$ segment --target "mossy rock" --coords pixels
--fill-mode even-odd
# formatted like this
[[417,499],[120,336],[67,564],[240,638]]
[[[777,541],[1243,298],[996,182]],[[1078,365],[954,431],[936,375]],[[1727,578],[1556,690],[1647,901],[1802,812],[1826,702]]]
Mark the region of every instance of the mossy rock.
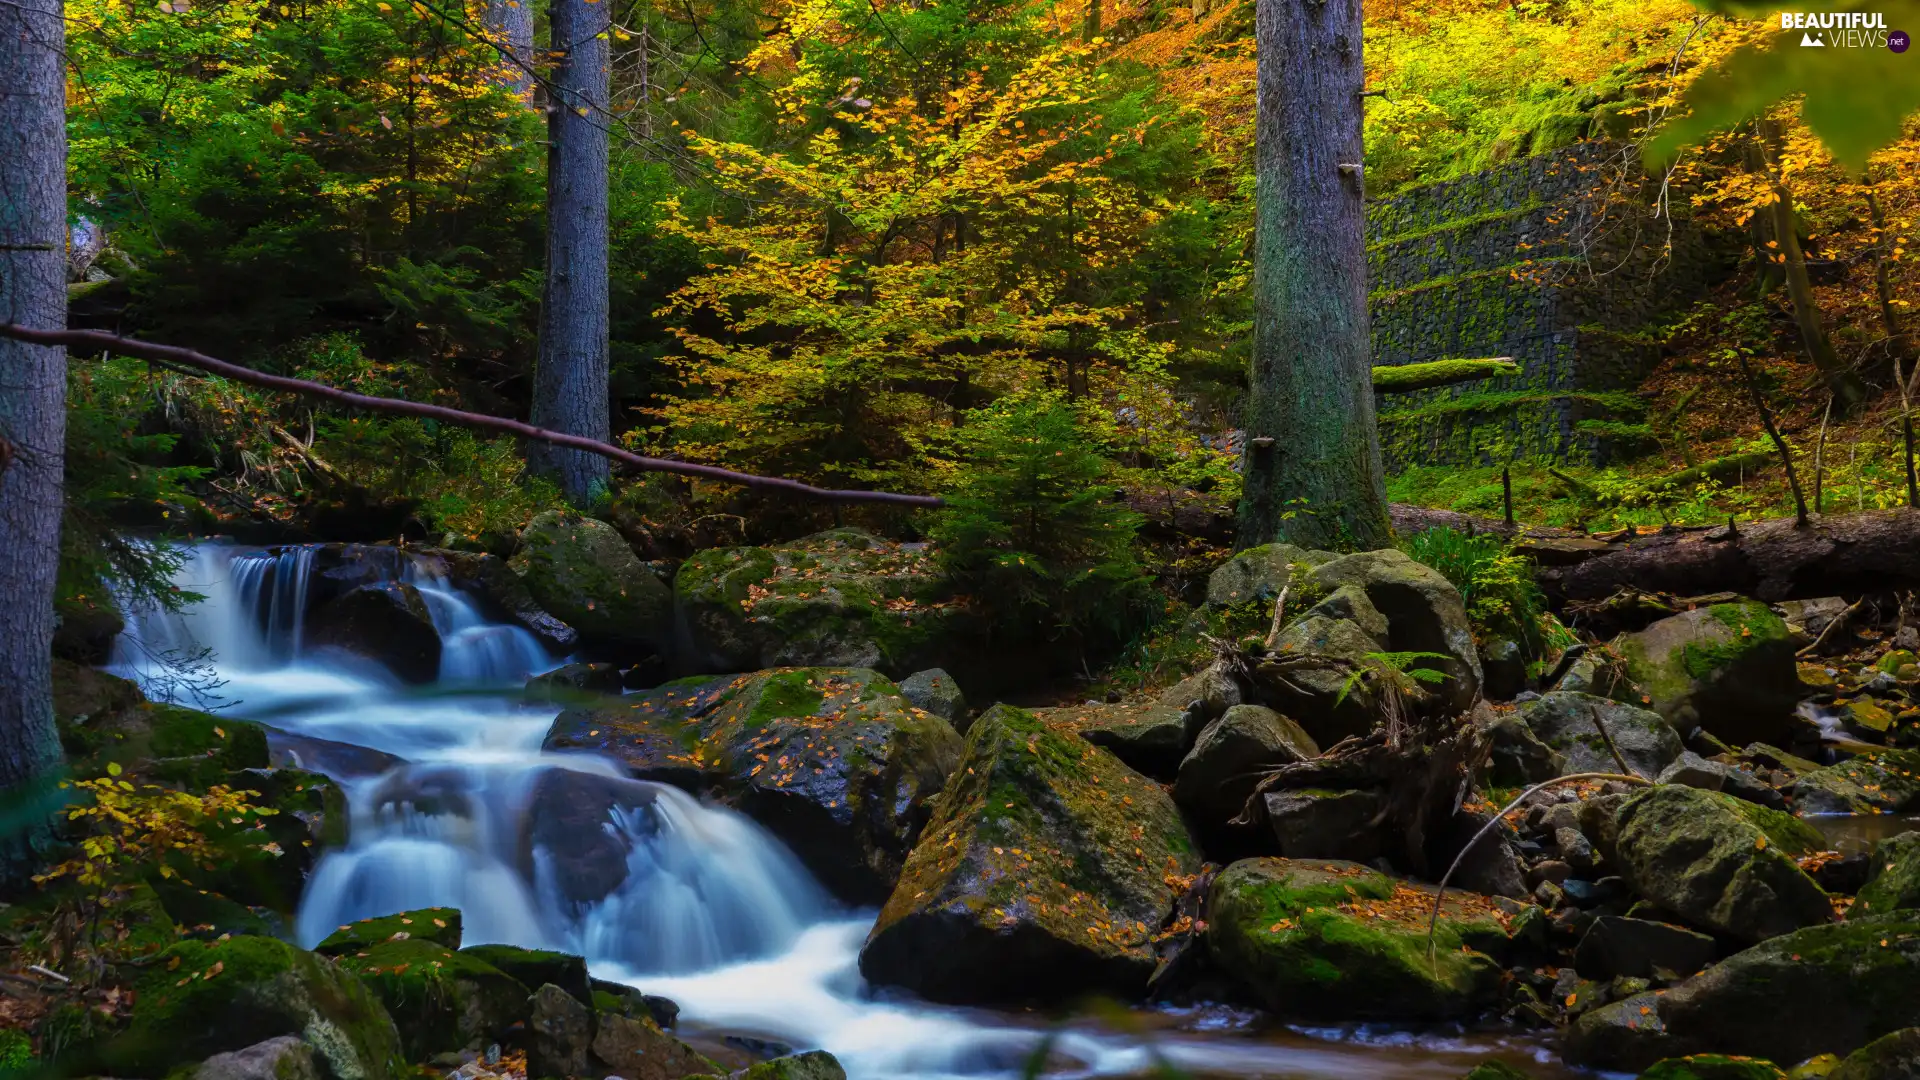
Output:
[[[1306,571],[1311,569],[1308,552],[1292,545],[1277,543],[1243,549],[1213,571],[1209,577],[1203,610],[1222,611],[1250,604],[1264,605],[1270,618],[1272,605],[1281,591],[1297,578],[1304,580]],[[1290,592],[1290,605],[1300,603],[1304,598]]]
[[1783,743],[1789,737],[1791,717],[1801,693],[1792,635],[1785,621],[1764,604],[1745,601],[1713,605],[1662,619],[1641,631],[1621,635],[1611,646],[1626,662],[1628,677],[1648,695],[1651,706],[1682,732],[1700,726],[1734,746],[1757,740]]
[[1210,897],[1207,944],[1214,961],[1275,1013],[1294,1018],[1410,1021],[1467,1018],[1494,1002],[1510,944],[1503,908],[1486,898],[1449,893],[1436,928],[1433,958],[1430,963],[1426,930],[1433,894],[1354,862],[1260,858],[1235,862],[1215,880]]
[[1569,1063],[1613,1070],[1642,1070],[1665,1058],[1708,1053],[1747,1055],[1773,1061],[1802,1061],[1823,1053],[1847,1054],[1888,1033],[1920,1025],[1920,996],[1911,991],[1920,977],[1920,914],[1901,912],[1806,928],[1768,940],[1732,956],[1668,990],[1626,998],[1587,1013],[1570,1029],[1564,1050]]
[[1462,1080],[1528,1080],[1527,1074],[1512,1066],[1496,1060],[1489,1060],[1476,1066],[1465,1074]]
[[861,954],[861,971],[873,983],[903,986],[933,1000],[952,1002],[1057,1000],[1089,993],[1137,996],[1154,968],[1153,938],[1175,899],[1165,879],[1194,872],[1200,860],[1171,800],[1160,786],[1135,773],[1106,751],[1011,706],[998,705],[973,722],[964,757],[938,798],[938,808],[911,855]]
[[76,775],[89,778],[104,775],[110,762],[137,777],[199,789],[224,781],[228,772],[269,766],[266,730],[254,722],[144,700],[137,686],[127,680],[59,660],[54,671],[56,726],[70,766]]
[[392,1019],[360,979],[321,956],[269,938],[240,936],[213,942],[183,941],[159,955],[138,980],[131,1024],[121,1037],[101,1040],[93,1052],[95,1069],[115,1076],[164,1077],[178,1066],[243,1048],[277,1035],[298,1035],[312,1045],[334,1080],[399,1080],[406,1072],[399,1036]]
[[1909,1080],[1920,1075],[1920,1028],[1908,1028],[1881,1037],[1847,1056],[1828,1076],[1828,1080]]
[[[1618,772],[1620,767],[1612,752],[1617,749],[1633,773],[1652,780],[1682,755],[1684,748],[1680,736],[1660,714],[1587,693],[1550,692],[1520,706],[1516,714],[1537,738],[1560,756],[1562,772]],[[1603,739],[1595,719],[1605,724],[1607,737]]]
[[1902,668],[1913,665],[1918,662],[1914,653],[1908,650],[1900,649],[1894,649],[1881,656],[1875,665],[1876,669],[1891,674],[1898,674]]
[[197,887],[177,878],[155,879],[151,885],[180,933],[186,936],[209,939],[224,935],[246,935],[287,939],[287,922],[270,909],[251,907],[216,891]]
[[713,680],[682,681],[604,708],[569,710],[557,718],[544,744],[548,750],[587,749],[621,760],[631,775],[700,789],[715,784],[732,796],[738,807],[778,835],[833,892],[854,903],[876,904],[886,899],[931,810],[928,803],[958,763],[964,743],[949,723],[908,703],[891,681],[871,669],[793,668]]
[[1859,891],[1850,915],[1885,914],[1896,910],[1920,908],[1920,832],[1907,832],[1878,843],[1872,854],[1869,881]]
[[525,1017],[529,992],[523,983],[472,954],[457,952],[426,938],[410,938],[376,944],[338,958],[339,966],[357,975],[384,1005],[400,1033],[404,1050],[410,1060],[420,1060],[437,1053],[483,1048],[504,1036],[508,1028]]
[[498,969],[526,987],[537,987],[548,984],[556,985],[589,1007],[596,1007],[597,998],[591,987],[587,966],[582,957],[555,951],[531,949],[499,944],[484,944],[461,948],[461,954]]
[[1639,1080],[1785,1080],[1786,1074],[1771,1062],[1758,1059],[1720,1054],[1700,1054],[1660,1061],[1641,1074]]
[[257,818],[257,827],[236,828],[213,836],[217,853],[210,866],[175,865],[183,880],[195,887],[224,895],[245,905],[289,915],[298,907],[308,875],[325,848],[346,846],[349,815],[344,791],[328,777],[300,769],[242,769],[222,776],[220,781],[236,791],[251,792],[249,803],[273,813]]
[[1191,714],[1185,708],[1152,701],[1112,702],[1034,709],[1034,715],[1049,726],[1073,730],[1082,738],[1109,751],[1134,770],[1163,782],[1173,780],[1198,731]]
[[338,929],[314,947],[314,951],[323,955],[340,957],[393,941],[416,939],[428,941],[447,949],[460,949],[462,928],[461,913],[453,908],[429,908],[364,919]]
[[417,684],[433,682],[438,676],[443,645],[424,599],[413,583],[389,580],[360,585],[333,599],[307,616],[307,641],[313,645],[336,648],[380,664],[404,681]]
[[1309,578],[1329,595],[1348,585],[1363,589],[1367,599],[1386,621],[1385,647],[1388,651],[1429,653],[1444,658],[1416,660],[1413,667],[1433,669],[1445,677],[1440,683],[1421,687],[1450,713],[1465,712],[1479,696],[1483,675],[1464,601],[1458,589],[1443,575],[1395,548],[1350,554],[1317,566]]
[[989,626],[981,612],[957,598],[933,554],[922,546],[900,546],[854,530],[833,530],[784,545],[768,548],[712,549],[697,553],[680,566],[674,581],[679,661],[685,670],[715,672],[751,670],[787,666],[837,666],[871,668],[897,678],[936,664],[953,670],[971,687],[1006,675],[1004,663],[982,664]]
[[682,1080],[686,1077],[710,1073],[718,1069],[714,1062],[658,1025],[650,1016],[633,1016],[615,1012],[603,1012],[596,1015],[590,1047],[593,1059],[607,1072],[633,1080]]
[[673,592],[639,559],[612,525],[563,510],[537,514],[523,530],[519,548],[508,563],[540,606],[578,632],[584,645],[618,659],[665,650],[670,644],[673,621]]
[[1832,920],[1830,899],[1796,863],[1796,858],[1827,846],[1819,832],[1797,818],[1722,793],[1669,784],[1648,789],[1625,799],[1614,814],[1611,829],[1599,830],[1611,845],[1609,856],[1641,895],[1692,924],[1750,942]]
[[684,1080],[846,1080],[845,1070],[830,1053],[816,1050],[760,1062],[724,1077],[712,1074],[688,1077]]
[[1787,791],[1797,812],[1804,814],[1889,814],[1905,812],[1920,804],[1920,750],[1877,749],[1837,764],[1803,771]]

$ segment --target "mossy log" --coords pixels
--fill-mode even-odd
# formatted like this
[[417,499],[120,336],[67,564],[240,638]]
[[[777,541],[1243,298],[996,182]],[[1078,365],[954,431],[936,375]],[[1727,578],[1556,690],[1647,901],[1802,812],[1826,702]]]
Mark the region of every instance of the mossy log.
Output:
[[1803,528],[1788,518],[1709,528],[1671,529],[1612,545],[1614,549],[1576,565],[1544,568],[1539,578],[1551,596],[1564,601],[1597,601],[1628,587],[1683,596],[1730,592],[1770,602],[1828,596],[1855,596],[1920,588],[1920,510],[1899,508],[1817,517]]
[[1373,366],[1372,371],[1372,386],[1376,392],[1404,393],[1517,374],[1522,370],[1510,356],[1474,359],[1449,359],[1393,366]]
[[1645,484],[1647,491],[1654,493],[1680,493],[1696,485],[1710,480],[1721,481],[1737,477],[1746,472],[1765,468],[1776,460],[1774,455],[1766,452],[1752,452],[1724,456],[1668,475]]

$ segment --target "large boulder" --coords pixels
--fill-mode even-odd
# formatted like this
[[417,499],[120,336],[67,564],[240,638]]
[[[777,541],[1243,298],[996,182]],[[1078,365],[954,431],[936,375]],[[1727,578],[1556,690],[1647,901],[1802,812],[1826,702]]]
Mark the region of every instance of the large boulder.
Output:
[[620,760],[636,776],[695,788],[717,784],[746,812],[779,837],[836,894],[855,903],[880,903],[889,893],[929,814],[928,800],[944,783],[961,758],[963,740],[946,721],[909,705],[886,677],[865,669],[802,668],[767,671],[715,681],[673,684],[602,707],[571,709],[558,716],[544,743],[548,750],[586,749]]
[[[617,819],[654,805],[659,788],[652,783],[562,768],[543,770],[533,783],[516,852],[517,867],[529,881],[544,874],[543,887],[552,889],[555,899],[577,913],[603,900],[628,880],[633,842],[625,830],[607,827]],[[522,980],[532,987],[550,982],[571,988],[565,980],[550,975],[534,981]]]
[[1378,856],[1386,845],[1379,824],[1386,801],[1381,792],[1371,789],[1334,790],[1314,789],[1289,789],[1264,793],[1261,800],[1266,822],[1280,853],[1290,859],[1326,859],[1369,860]]
[[1575,969],[1585,978],[1604,981],[1615,977],[1652,978],[1660,975],[1685,977],[1699,971],[1714,959],[1718,950],[1713,937],[1663,922],[1607,915],[1596,917],[1583,936],[1575,954]]
[[407,1072],[398,1031],[380,1002],[356,976],[317,955],[271,938],[237,936],[215,941],[183,941],[148,962],[136,984],[132,1020],[125,1034],[96,1048],[103,1073],[116,1076],[163,1077],[181,1065],[253,1046],[265,1038],[296,1035],[316,1048],[324,1072],[335,1080],[397,1080]]
[[411,940],[423,940],[448,949],[460,949],[462,934],[462,914],[454,908],[428,908],[363,919],[351,924],[341,926],[314,947],[314,952],[331,957],[349,956],[386,943]]
[[1920,750],[1877,749],[1837,764],[1803,771],[1786,791],[1798,814],[1896,814],[1920,807]]
[[1416,667],[1430,667],[1447,677],[1430,690],[1450,712],[1465,712],[1479,695],[1482,674],[1464,602],[1457,588],[1436,570],[1418,562],[1396,548],[1346,555],[1317,567],[1312,574],[1313,583],[1330,592],[1348,585],[1359,586],[1387,623],[1386,650],[1399,653],[1422,652],[1438,654],[1446,659],[1416,662]]
[[1584,1014],[1569,1032],[1564,1052],[1571,1063],[1624,1072],[1646,1068],[1660,1059],[1702,1053],[1739,1054],[1785,1062],[1799,1062],[1822,1053],[1848,1054],[1879,1037],[1920,1023],[1920,996],[1911,991],[1920,974],[1920,920],[1908,912],[1805,928],[1741,951],[1668,990],[1632,996]]
[[1307,654],[1331,658],[1344,663],[1289,668],[1272,704],[1294,719],[1321,745],[1331,745],[1343,738],[1367,733],[1379,719],[1379,700],[1370,685],[1350,679],[1350,672],[1376,663],[1370,658],[1388,649],[1387,623],[1361,589],[1352,586],[1339,589],[1288,623],[1274,639],[1276,657]]
[[1297,568],[1304,570],[1331,557],[1322,552],[1312,555],[1292,545],[1276,543],[1250,548],[1237,553],[1210,574],[1202,612],[1217,611],[1253,605],[1269,612],[1280,592],[1287,587]]
[[846,1080],[845,1070],[831,1054],[817,1050],[772,1059],[735,1071],[724,1078],[717,1076],[691,1077],[686,1080]]
[[1648,779],[1657,777],[1684,752],[1680,737],[1660,714],[1585,693],[1553,692],[1521,705],[1516,713],[1534,736],[1558,755],[1555,775],[1580,772],[1618,772],[1620,768],[1596,724],[1604,724],[1607,735],[1633,773]]
[[1216,877],[1210,896],[1207,942],[1213,960],[1279,1015],[1306,1019],[1411,1021],[1467,1018],[1494,1001],[1510,944],[1503,909],[1482,897],[1448,893],[1436,930],[1430,961],[1426,925],[1433,899],[1432,890],[1401,882],[1357,863],[1264,858],[1239,861]]
[[955,726],[956,730],[964,734],[968,717],[966,698],[953,677],[943,669],[933,668],[912,674],[899,683],[901,695],[913,705],[942,718]]
[[1683,733],[1699,726],[1734,746],[1760,741],[1783,743],[1789,738],[1791,716],[1801,694],[1792,635],[1785,621],[1764,604],[1737,601],[1683,612],[1616,639],[1611,648],[1625,660],[1628,676],[1649,697],[1651,706]]
[[1795,858],[1826,847],[1821,835],[1798,818],[1723,794],[1675,785],[1660,785],[1626,798],[1613,815],[1607,855],[1640,895],[1696,926],[1747,941],[1757,941],[1832,920],[1830,899],[1798,865]]
[[1859,890],[1851,915],[1883,914],[1897,910],[1920,908],[1920,832],[1907,832],[1883,841],[1876,845],[1872,854],[1868,882]]
[[306,642],[315,646],[330,646],[378,662],[407,682],[429,683],[438,677],[442,643],[423,598],[413,584],[399,581],[381,581],[354,587],[308,615]]
[[1175,807],[1162,788],[1124,766],[1115,756],[1017,709],[1000,704],[974,721],[964,759],[940,795],[937,809],[861,951],[860,970],[873,983],[903,986],[935,1001],[957,1002],[1057,1000],[1087,993],[1138,996],[1156,965],[1153,940],[1174,902],[1167,878],[1194,873],[1200,863]]
[[937,663],[970,679],[991,682],[1007,673],[995,668],[1024,666],[1007,658],[990,669],[975,664],[988,627],[981,614],[957,598],[925,545],[899,545],[853,530],[837,529],[777,547],[714,549],[698,552],[681,566],[674,580],[679,665],[692,672],[726,672],[785,666],[841,666],[871,668],[899,677]]
[[1206,727],[1200,734],[1193,747],[1181,763],[1172,790],[1174,801],[1196,821],[1218,826],[1239,815],[1267,770],[1318,756],[1320,750],[1298,724],[1272,710],[1259,705],[1237,705]]
[[670,645],[674,596],[664,583],[641,562],[614,527],[595,519],[560,511],[548,511],[535,516],[522,532],[519,546],[509,563],[537,604],[579,632],[582,644],[615,660],[664,651]]
[[267,731],[254,722],[146,700],[131,681],[65,661],[55,661],[53,668],[55,726],[71,770],[84,778],[102,775],[114,764],[128,773],[195,788],[224,782],[233,771],[269,767]]
[[602,1011],[595,1017],[595,1032],[589,1049],[598,1066],[594,1073],[620,1077],[624,1080],[678,1080],[713,1073],[716,1064],[662,1028],[649,1016],[634,1017]]
[[1640,1075],[1639,1080],[1786,1080],[1786,1074],[1770,1062],[1737,1055],[1701,1054],[1662,1060]]

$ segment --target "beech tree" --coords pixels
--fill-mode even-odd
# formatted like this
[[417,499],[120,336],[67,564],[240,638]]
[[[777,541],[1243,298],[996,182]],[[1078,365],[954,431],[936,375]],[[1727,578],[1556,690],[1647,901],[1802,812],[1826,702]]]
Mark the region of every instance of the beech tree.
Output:
[[[610,437],[608,390],[609,358],[609,145],[607,128],[610,4],[591,0],[553,0],[550,11],[552,69],[548,85],[548,161],[547,262],[531,420],[537,426],[602,441]],[[605,457],[539,444],[529,448],[532,467],[553,477],[573,504],[585,506],[607,487],[610,472]]]
[[1254,262],[1255,323],[1247,405],[1243,419],[1246,443],[1237,543],[1244,547],[1282,540],[1312,548],[1378,548],[1390,539],[1371,384],[1363,211],[1363,90],[1361,0],[1257,0],[1257,96]]
[[[18,880],[40,832],[32,804],[38,801],[38,783],[58,765],[61,755],[52,715],[50,650],[61,516],[65,426],[66,355],[62,348],[0,339],[0,884]],[[0,320],[48,330],[64,328],[66,318],[66,178],[64,32],[62,0],[17,0],[0,6]]]

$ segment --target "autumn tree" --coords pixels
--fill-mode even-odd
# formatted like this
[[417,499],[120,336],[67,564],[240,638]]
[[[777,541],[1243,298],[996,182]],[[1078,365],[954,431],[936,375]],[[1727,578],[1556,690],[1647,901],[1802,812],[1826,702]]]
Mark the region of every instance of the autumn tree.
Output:
[[[65,350],[0,339],[0,885],[18,882],[42,829],[33,808],[41,796],[40,782],[59,764],[61,753],[52,715],[50,651],[61,520],[66,371]],[[0,7],[0,320],[43,329],[61,329],[66,321],[66,234],[64,16],[61,0],[25,0]]]
[[1242,547],[1284,540],[1310,548],[1378,548],[1390,541],[1371,382],[1363,207],[1361,0],[1259,0],[1257,9],[1258,71],[1254,260],[1255,324],[1245,426],[1244,488],[1237,540]]

